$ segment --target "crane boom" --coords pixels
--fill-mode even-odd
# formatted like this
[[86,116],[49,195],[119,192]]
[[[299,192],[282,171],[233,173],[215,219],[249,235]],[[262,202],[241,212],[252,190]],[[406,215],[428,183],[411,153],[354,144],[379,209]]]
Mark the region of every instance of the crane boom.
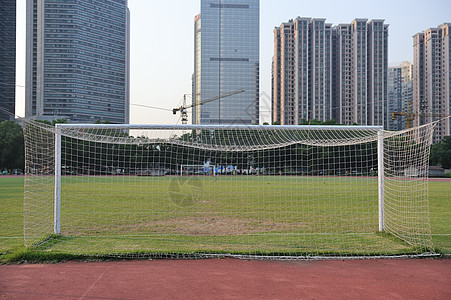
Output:
[[392,120],[396,120],[398,116],[402,116],[406,117],[406,129],[410,129],[413,128],[413,121],[414,121],[416,117],[442,117],[446,116],[442,114],[426,113],[417,113],[413,112],[413,107],[412,109],[413,104],[412,101],[409,101],[408,109],[406,113],[404,112],[393,112],[391,113],[392,117]]
[[208,103],[213,101],[232,96],[236,94],[242,93],[246,91],[244,89],[240,89],[230,92],[226,93],[210,98],[198,103],[193,103],[190,105],[186,105],[186,95],[184,95],[183,105],[179,107],[172,110],[174,115],[179,111],[181,112],[182,120],[182,124],[186,124],[188,120],[187,112],[186,110],[190,108]]
[[231,96],[237,94],[245,92],[245,90],[243,89],[239,89],[241,90],[238,90],[222,94],[208,99],[200,103],[192,103],[192,104],[185,107],[185,109],[191,108],[195,106],[201,105],[217,100]]

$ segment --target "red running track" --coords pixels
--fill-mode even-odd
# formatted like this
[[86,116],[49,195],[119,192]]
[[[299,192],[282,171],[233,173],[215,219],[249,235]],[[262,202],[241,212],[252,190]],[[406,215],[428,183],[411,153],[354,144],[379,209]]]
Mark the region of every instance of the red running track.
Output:
[[0,265],[0,299],[236,299],[451,299],[451,260],[413,260],[361,260],[339,261],[250,261],[230,259],[213,259],[209,260],[162,260],[83,263],[73,262],[45,265]]

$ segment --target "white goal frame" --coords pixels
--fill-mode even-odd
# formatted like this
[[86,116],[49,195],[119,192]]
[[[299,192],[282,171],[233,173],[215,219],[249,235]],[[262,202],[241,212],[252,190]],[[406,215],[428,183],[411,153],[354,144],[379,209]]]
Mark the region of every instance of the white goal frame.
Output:
[[312,126],[304,125],[293,126],[273,125],[175,125],[140,125],[118,124],[55,124],[55,181],[54,214],[54,234],[60,235],[61,231],[61,185],[62,169],[61,158],[62,150],[61,146],[62,134],[62,129],[80,128],[91,129],[141,130],[145,129],[154,130],[216,130],[220,129],[231,130],[244,130],[248,129],[269,130],[304,130],[313,131],[322,130],[335,131],[344,130],[348,131],[369,130],[373,130],[378,132],[377,142],[378,162],[378,203],[379,225],[379,232],[385,232],[384,182],[384,130],[382,126],[320,126],[316,125]]

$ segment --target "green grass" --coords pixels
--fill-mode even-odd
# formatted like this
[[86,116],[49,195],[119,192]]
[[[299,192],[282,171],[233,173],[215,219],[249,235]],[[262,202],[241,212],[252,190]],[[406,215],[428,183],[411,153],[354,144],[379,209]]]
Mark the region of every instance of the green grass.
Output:
[[[142,253],[146,252],[163,253],[257,253],[270,255],[279,253],[300,254],[380,254],[382,248],[384,254],[394,254],[411,253],[414,249],[394,237],[375,233],[377,226],[377,205],[374,201],[375,190],[372,180],[360,178],[343,178],[251,177],[234,177],[205,178],[200,182],[182,182],[182,189],[169,177],[152,178],[148,177],[129,178],[125,177],[68,177],[63,179],[62,199],[69,199],[62,208],[63,237],[56,237],[36,248],[25,250],[23,246],[23,178],[0,178],[0,255],[0,261],[71,259],[113,253]],[[429,182],[430,215],[434,246],[442,253],[451,254],[451,182]],[[288,210],[282,211],[278,209],[280,197],[274,197],[274,191],[281,188],[289,195]],[[339,199],[340,193],[351,189],[358,199]],[[334,204],[319,200],[322,194],[337,194]],[[85,184],[86,195],[77,194],[79,184]],[[329,184],[333,181],[340,184],[332,190]],[[351,234],[347,235],[338,234],[342,229]],[[318,218],[317,211],[322,212],[323,218]],[[193,197],[184,197],[182,190]],[[220,232],[214,234],[212,226]],[[230,194],[230,190],[241,191]],[[121,188],[115,188],[118,181]],[[149,194],[153,200],[148,202]],[[49,214],[44,206],[42,210]],[[298,222],[302,215],[302,223]],[[125,213],[132,210],[133,214]],[[287,226],[291,226],[288,233]]]
[[429,182],[429,195],[431,228],[433,236],[433,242],[436,249],[438,251],[445,254],[451,254],[451,182]]
[[2,178],[0,175],[0,253],[3,253],[9,250],[20,248],[23,244],[23,214],[24,192],[24,180],[22,177],[12,178]]

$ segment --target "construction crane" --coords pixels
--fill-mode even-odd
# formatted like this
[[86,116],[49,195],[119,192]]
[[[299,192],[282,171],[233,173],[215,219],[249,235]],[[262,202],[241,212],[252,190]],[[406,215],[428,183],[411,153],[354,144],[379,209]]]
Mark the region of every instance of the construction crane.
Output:
[[412,101],[408,101],[408,108],[406,113],[402,112],[393,112],[391,113],[392,117],[392,120],[396,120],[398,116],[402,116],[406,117],[406,129],[410,129],[413,128],[413,121],[414,121],[416,117],[445,117],[445,115],[443,114],[422,113],[417,114],[413,112],[412,105],[413,105]]
[[412,101],[410,101],[409,100],[408,105],[407,113],[401,112],[392,112],[392,120],[396,120],[398,116],[402,116],[406,117],[406,129],[414,128],[413,127],[413,122],[415,118],[412,109]]
[[183,102],[182,106],[173,109],[172,111],[174,115],[178,112],[182,113],[181,114],[182,124],[187,124],[188,120],[188,116],[187,111],[190,107],[191,108],[211,102],[217,100],[224,98],[229,97],[233,95],[245,92],[245,90],[241,89],[239,90],[238,90],[226,93],[207,99],[200,103],[193,103],[190,105],[186,105],[186,95],[184,95]]

